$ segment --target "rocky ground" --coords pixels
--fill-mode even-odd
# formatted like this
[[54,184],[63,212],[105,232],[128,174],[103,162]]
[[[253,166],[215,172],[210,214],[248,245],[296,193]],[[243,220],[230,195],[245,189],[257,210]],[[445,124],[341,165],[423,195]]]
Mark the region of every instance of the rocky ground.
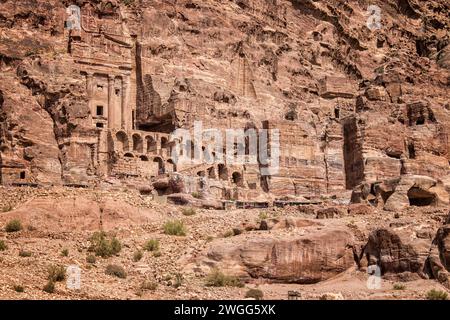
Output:
[[[426,270],[433,260],[432,240],[436,238],[437,231],[446,222],[448,209],[412,207],[403,212],[387,212],[363,205],[339,206],[327,205],[282,208],[219,210],[194,209],[196,214],[188,216],[183,214],[184,207],[156,203],[146,197],[131,192],[97,193],[91,190],[75,189],[50,189],[46,190],[22,188],[8,189],[2,188],[2,194],[9,194],[16,202],[2,203],[4,212],[0,214],[0,238],[8,247],[0,253],[0,298],[5,299],[243,299],[249,288],[258,288],[263,291],[265,299],[287,299],[289,291],[299,291],[302,299],[320,299],[326,293],[328,298],[348,299],[423,299],[432,288],[447,291],[445,281],[433,279],[433,273]],[[89,237],[99,229],[115,235],[122,245],[122,251],[109,258],[97,257],[95,263],[86,262],[90,245]],[[65,281],[57,283],[54,293],[44,292],[50,265],[77,265],[82,269],[80,290],[68,290]],[[227,275],[235,275],[245,282],[245,287],[205,287],[206,276],[216,267]],[[380,289],[368,289],[367,259],[376,259],[383,273]],[[163,226],[167,220],[180,219],[187,228],[187,236],[172,236],[164,233]],[[110,263],[123,266],[128,276],[124,279],[108,275],[104,271]],[[149,239],[158,239],[160,243],[159,256],[142,248]],[[23,230],[16,232],[5,232],[5,225],[14,218],[22,222]],[[159,284],[155,290],[141,290],[144,280]],[[144,254],[140,261],[135,261],[132,256],[140,249]],[[24,292],[15,292],[19,285],[24,287]],[[29,252],[31,256],[23,257],[23,252]],[[29,200],[20,200],[24,193]],[[445,247],[440,249],[445,259]],[[62,253],[65,248],[68,252],[67,257]],[[269,254],[264,257],[268,245]],[[320,244],[315,250],[313,243]]]

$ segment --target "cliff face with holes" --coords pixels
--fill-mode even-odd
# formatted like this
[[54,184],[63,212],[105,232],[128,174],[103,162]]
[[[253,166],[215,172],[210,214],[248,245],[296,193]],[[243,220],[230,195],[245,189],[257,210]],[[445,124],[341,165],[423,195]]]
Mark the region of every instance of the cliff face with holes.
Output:
[[[29,0],[17,2],[7,0],[0,3],[0,168],[2,183],[90,185],[113,179],[134,179],[144,184],[167,169],[170,159],[164,157],[166,135],[177,128],[191,128],[195,120],[202,121],[205,128],[280,129],[280,171],[269,177],[262,176],[258,166],[182,168],[184,174],[211,178],[209,194],[221,198],[246,198],[295,196],[317,198],[324,194],[351,197],[356,202],[367,202],[393,209],[410,204],[448,203],[450,107],[448,96],[450,83],[449,6],[446,0],[421,2],[412,0],[370,1],[251,0],[217,1],[184,0],[180,1],[49,1]],[[65,30],[66,8],[72,4],[80,6],[81,32]],[[378,5],[381,10],[381,30],[371,30],[366,26],[368,5]],[[159,154],[147,165],[132,161],[147,161],[153,150]]]

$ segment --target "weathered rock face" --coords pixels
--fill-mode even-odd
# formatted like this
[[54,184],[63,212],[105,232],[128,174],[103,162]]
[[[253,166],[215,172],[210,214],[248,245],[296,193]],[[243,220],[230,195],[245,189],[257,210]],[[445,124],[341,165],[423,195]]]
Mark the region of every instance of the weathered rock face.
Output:
[[[187,193],[200,192],[219,199],[247,199],[295,196],[319,197],[325,194],[344,196],[344,192],[364,183],[371,184],[408,175],[429,177],[436,180],[448,178],[450,111],[448,106],[449,60],[448,16],[445,2],[389,1],[378,3],[382,12],[382,29],[373,32],[366,27],[366,6],[358,2],[343,4],[337,0],[215,1],[211,0],[151,1],[77,1],[5,0],[0,3],[0,109],[0,178],[2,184],[45,184],[92,185],[108,178],[116,178],[128,185],[148,183],[150,179],[176,172],[186,176],[206,178],[209,182],[196,181],[186,187]],[[176,128],[191,129],[195,120],[202,121],[205,128],[276,129],[280,132],[280,170],[269,177],[262,175],[261,165],[220,163],[197,165],[178,165],[174,163],[169,135]],[[80,29],[68,30],[66,7],[71,4],[79,5]],[[386,207],[395,210],[408,203],[399,186]],[[448,202],[448,191],[425,190],[414,193],[416,198],[425,199],[427,191]]]
[[435,238],[433,241],[433,246],[430,253],[429,264],[431,272],[435,279],[446,285],[448,287],[450,287],[450,227],[447,222],[447,224],[438,230]]
[[380,267],[383,274],[393,273],[394,274],[406,272],[416,273],[420,275],[424,275],[425,269],[425,265],[431,245],[431,239],[422,239],[416,238],[416,235],[410,232],[401,230],[377,229],[369,235],[368,241],[362,253],[365,265],[372,265],[376,264]]
[[228,239],[212,242],[204,259],[198,262],[199,268],[212,267],[217,267],[225,273],[239,276],[243,278],[263,278],[273,282],[314,283],[330,278],[342,272],[355,265],[352,247],[354,243],[354,239],[352,233],[344,227],[332,227],[320,228],[314,227],[317,223],[312,221],[309,227],[303,222],[304,227],[297,227],[293,233],[288,234],[275,227],[269,235],[261,231],[254,234],[245,234]]
[[392,211],[400,211],[410,206],[426,206],[447,207],[449,204],[449,194],[445,183],[439,179],[434,179],[428,176],[404,175],[399,179],[391,179],[370,184],[366,183],[354,188],[352,196],[352,201],[358,203],[363,202],[367,202],[373,205],[381,207],[385,210]]

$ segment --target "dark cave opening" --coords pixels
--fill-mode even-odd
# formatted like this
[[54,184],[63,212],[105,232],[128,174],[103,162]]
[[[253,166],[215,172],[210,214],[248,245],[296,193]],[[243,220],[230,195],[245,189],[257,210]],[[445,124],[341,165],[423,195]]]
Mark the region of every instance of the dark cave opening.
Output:
[[433,205],[436,201],[436,195],[420,188],[416,187],[411,187],[413,188],[410,188],[407,194],[409,201],[410,205],[413,206],[428,206]]

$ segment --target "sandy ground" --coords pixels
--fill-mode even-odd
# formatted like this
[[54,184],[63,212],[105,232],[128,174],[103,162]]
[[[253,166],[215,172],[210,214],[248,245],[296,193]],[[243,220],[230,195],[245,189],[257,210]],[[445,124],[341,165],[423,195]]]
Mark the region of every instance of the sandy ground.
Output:
[[[262,209],[221,211],[197,209],[194,216],[185,216],[181,213],[182,207],[151,203],[145,206],[133,206],[115,197],[105,201],[103,212],[89,198],[81,197],[71,199],[46,196],[18,205],[14,211],[0,213],[0,227],[14,217],[23,221],[24,230],[10,234],[0,230],[0,236],[9,248],[0,252],[0,299],[243,299],[248,289],[257,287],[263,291],[265,299],[287,299],[287,291],[299,291],[302,299],[318,299],[325,293],[341,294],[344,299],[423,299],[427,291],[433,288],[445,290],[437,281],[421,279],[404,283],[404,290],[393,290],[394,281],[383,279],[380,289],[373,290],[367,287],[368,274],[353,268],[331,279],[310,285],[288,284],[271,284],[258,279],[242,288],[216,288],[206,287],[204,277],[198,277],[191,273],[185,273],[182,261],[187,257],[199,255],[213,238],[221,238],[225,232],[245,221],[249,223],[258,221],[261,212],[268,216],[299,216],[307,218],[315,218],[294,208],[282,209]],[[350,216],[332,220],[357,225],[363,235],[378,226],[403,220],[433,221],[433,215],[412,212],[396,220],[392,213],[378,212],[369,216]],[[106,259],[98,257],[95,264],[86,263],[90,243],[88,238],[100,228],[113,232],[123,245],[120,254]],[[81,290],[69,290],[64,281],[56,283],[56,291],[51,294],[42,290],[47,281],[47,270],[50,265],[77,266],[81,267]],[[188,228],[187,237],[181,237],[165,235],[162,229],[164,222],[172,219],[181,219]],[[161,256],[156,257],[150,252],[143,251],[143,258],[137,262],[133,261],[133,255],[148,239],[159,239]],[[105,267],[110,264],[122,265],[128,274],[125,280],[105,274]],[[139,290],[144,280],[150,280],[159,284],[155,291]],[[181,287],[173,288],[177,274],[182,275]],[[20,251],[30,251],[31,257],[18,256]],[[19,293],[13,288],[17,285],[24,286],[24,292]],[[61,255],[64,249],[68,249],[68,256]]]

